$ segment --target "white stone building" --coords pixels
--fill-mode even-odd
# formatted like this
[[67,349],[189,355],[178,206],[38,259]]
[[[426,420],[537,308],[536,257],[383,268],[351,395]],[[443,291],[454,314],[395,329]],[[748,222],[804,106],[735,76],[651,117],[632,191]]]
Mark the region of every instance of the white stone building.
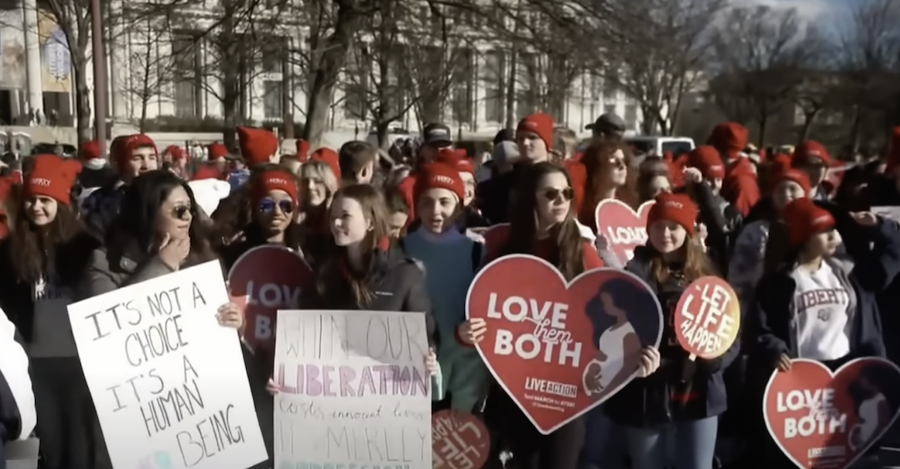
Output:
[[[285,106],[293,106],[293,121],[302,123],[307,102],[305,78],[307,74],[297,53],[284,64],[284,51],[302,51],[308,41],[303,28],[286,20],[267,31],[266,41],[275,47],[253,52],[255,64],[246,71],[238,57],[219,58],[207,32],[219,19],[216,0],[203,0],[194,7],[184,7],[170,17],[133,19],[128,10],[122,10],[122,0],[104,0],[109,3],[108,39],[108,115],[117,123],[136,123],[143,115],[148,119],[166,116],[186,118],[223,117],[221,72],[208,65],[220,63],[240,69],[241,92],[236,104],[238,118],[250,124],[283,120]],[[37,0],[0,0],[0,54],[4,59],[0,68],[0,118],[7,121],[25,118],[30,110],[41,108],[46,116],[55,108],[60,124],[74,125],[74,105],[71,76],[49,84],[68,87],[63,94],[59,89],[48,90],[48,68],[57,72],[63,62],[58,56],[58,50],[46,45],[45,28],[38,18],[47,19],[37,8]],[[451,84],[439,118],[464,136],[491,136],[504,125],[512,64],[509,45],[489,41],[466,41],[466,52],[446,52],[455,57],[465,57],[465,72]],[[558,92],[552,109],[539,109],[552,113],[559,123],[580,132],[601,113],[614,112],[622,116],[632,130],[640,128],[640,107],[621,93],[585,74],[577,73],[562,98]],[[547,70],[560,66],[544,56],[525,51],[517,56],[512,120],[546,106]],[[330,111],[329,130],[362,138],[374,124],[363,98],[347,91],[367,84],[346,77],[336,91]],[[430,103],[412,98],[416,103],[392,126],[416,130],[421,120],[432,120],[434,115],[421,117]],[[480,27],[478,18],[461,18],[473,32]],[[6,55],[8,48],[20,43],[24,53]],[[23,78],[9,71],[11,66],[25,71]],[[93,89],[92,66],[88,67],[88,86]],[[193,68],[196,72],[185,78],[184,68]],[[172,50],[178,51],[176,61],[172,61]],[[405,72],[401,62],[396,73]],[[138,4],[128,0],[129,9]]]

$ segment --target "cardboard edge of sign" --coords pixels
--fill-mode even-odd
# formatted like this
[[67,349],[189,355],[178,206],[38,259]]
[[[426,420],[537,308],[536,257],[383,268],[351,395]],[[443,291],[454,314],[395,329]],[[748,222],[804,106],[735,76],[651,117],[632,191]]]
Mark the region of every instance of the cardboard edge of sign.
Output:
[[[776,377],[780,371],[775,368],[768,381],[763,396],[763,414],[767,430],[771,438],[781,451],[783,455],[801,469],[809,469],[809,467],[799,462],[788,452],[774,432],[766,409],[770,389]],[[801,363],[808,363],[816,366],[824,370],[832,377],[838,375],[843,369],[861,361],[877,361],[895,370],[900,376],[900,368],[891,361],[880,357],[861,357],[849,361],[833,372],[825,365],[815,360],[799,358],[791,360],[792,364]],[[865,455],[865,452],[869,449],[889,431],[900,415],[900,407],[894,413],[889,423],[876,435],[871,438],[872,443],[861,450],[843,465],[838,469],[848,469],[860,458]]]
[[[482,275],[499,262],[513,258],[521,258],[535,261],[547,267],[556,274],[562,283],[567,289],[584,276],[606,271],[627,276],[644,286],[651,294],[657,308],[660,324],[665,324],[661,305],[658,298],[644,281],[634,274],[624,270],[606,267],[589,270],[581,273],[570,281],[566,281],[558,269],[545,260],[535,256],[524,254],[512,254],[498,258],[484,266],[475,276],[466,295],[466,319],[471,319],[469,307],[473,289]],[[554,426],[546,429],[541,427],[535,420],[527,409],[510,390],[507,385],[498,375],[486,357],[480,345],[476,344],[476,349],[484,364],[495,380],[541,434],[548,435],[595,408],[616,394],[636,378],[637,371],[604,399],[593,403]],[[663,327],[660,327],[655,341],[657,348],[662,340]]]
[[649,211],[649,207],[655,204],[655,200],[650,200],[643,203],[639,206],[637,210],[634,209],[625,203],[617,199],[602,199],[597,205],[594,210],[595,227],[597,234],[602,232],[600,225],[600,210],[607,205],[617,205],[634,213],[637,217],[641,218],[641,214],[645,209]]
[[229,270],[226,279],[229,283],[236,268],[248,257],[258,251],[267,250],[281,250],[292,254],[297,257],[310,272],[312,272],[310,265],[307,262],[298,252],[283,246],[275,245],[261,245],[252,248],[246,251],[238,257]]

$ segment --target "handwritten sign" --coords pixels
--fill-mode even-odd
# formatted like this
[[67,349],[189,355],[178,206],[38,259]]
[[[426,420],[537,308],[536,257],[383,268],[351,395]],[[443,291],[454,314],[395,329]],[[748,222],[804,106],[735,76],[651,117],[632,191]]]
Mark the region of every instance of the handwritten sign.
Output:
[[674,330],[679,343],[693,358],[713,359],[725,354],[736,340],[740,325],[740,307],[737,296],[729,284],[720,278],[713,276],[704,276],[691,283],[681,296],[674,312]]
[[432,465],[432,446],[430,377],[424,366],[428,349],[424,313],[365,311],[279,311],[276,323],[275,380],[282,391],[275,397],[275,466],[304,468],[399,467],[411,469],[430,469]]
[[68,306],[69,317],[84,372],[98,415],[113,466],[125,469],[141,467],[188,468],[224,468],[245,469],[267,458],[243,362],[239,339],[236,330],[220,326],[215,317],[217,308],[229,301],[218,261],[205,264],[127,287]]

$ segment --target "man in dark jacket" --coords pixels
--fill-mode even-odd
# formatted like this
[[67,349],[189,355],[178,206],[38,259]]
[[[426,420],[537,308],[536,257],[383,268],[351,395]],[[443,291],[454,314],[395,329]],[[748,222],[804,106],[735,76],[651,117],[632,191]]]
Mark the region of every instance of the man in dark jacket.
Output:
[[512,196],[517,183],[521,178],[522,171],[529,165],[549,160],[550,151],[552,147],[554,123],[551,116],[541,113],[537,113],[525,117],[519,122],[516,132],[516,140],[519,151],[519,157],[510,171],[496,176],[478,185],[476,189],[475,205],[480,209],[483,216],[495,224],[509,222],[511,214]]
[[154,141],[147,136],[142,134],[116,137],[110,145],[110,155],[115,164],[116,177],[110,182],[90,194],[82,203],[81,207],[85,226],[91,233],[99,239],[104,239],[109,226],[118,213],[120,202],[126,186],[135,178],[142,173],[160,168],[159,156]]

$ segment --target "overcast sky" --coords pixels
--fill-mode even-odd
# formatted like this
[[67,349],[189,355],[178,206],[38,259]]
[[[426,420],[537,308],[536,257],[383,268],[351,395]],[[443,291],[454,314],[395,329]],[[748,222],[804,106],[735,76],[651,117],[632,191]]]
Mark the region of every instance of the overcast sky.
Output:
[[792,7],[797,9],[799,13],[810,20],[834,18],[835,14],[846,11],[854,2],[858,2],[863,0],[738,0],[741,2],[747,3],[764,4],[776,7]]

